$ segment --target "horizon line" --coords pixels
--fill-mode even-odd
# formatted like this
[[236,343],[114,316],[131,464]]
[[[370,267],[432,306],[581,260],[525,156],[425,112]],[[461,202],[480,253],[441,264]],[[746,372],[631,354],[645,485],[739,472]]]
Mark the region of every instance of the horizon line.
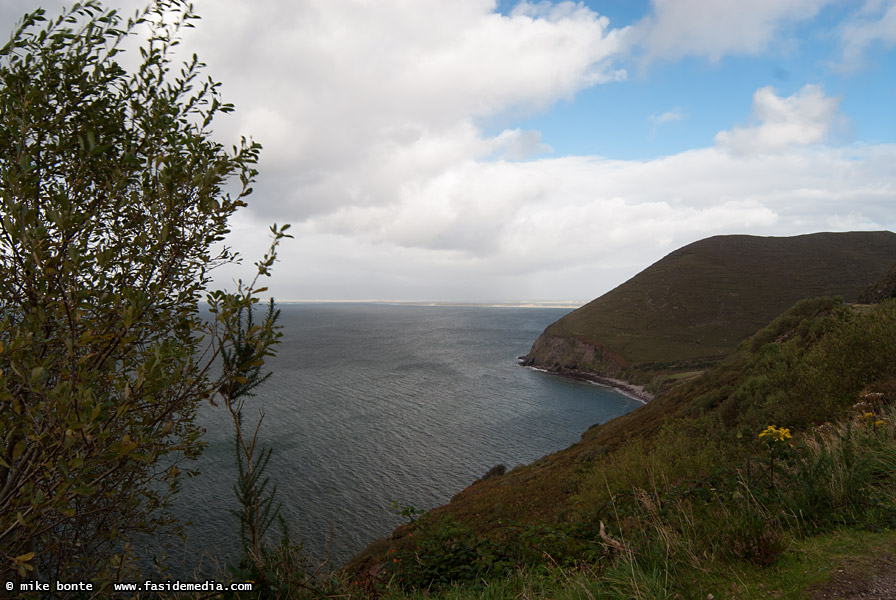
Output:
[[590,301],[572,300],[530,300],[508,301],[438,300],[406,300],[384,299],[279,299],[274,297],[275,303],[292,304],[325,304],[329,303],[338,304],[380,304],[426,306],[468,306],[491,307],[522,307],[545,308],[578,308]]

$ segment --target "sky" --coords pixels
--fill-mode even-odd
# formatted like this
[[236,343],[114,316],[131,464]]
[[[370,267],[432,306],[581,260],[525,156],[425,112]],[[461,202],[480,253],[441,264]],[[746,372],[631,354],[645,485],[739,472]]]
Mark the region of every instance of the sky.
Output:
[[[216,271],[216,286],[233,289],[236,279],[252,279],[253,264],[268,249],[270,224],[290,223],[294,239],[283,242],[268,287],[281,300],[372,300],[481,302],[586,301],[598,297],[684,244],[718,234],[785,236],[825,231],[896,230],[896,0],[592,0],[583,2],[480,0],[194,0],[201,20],[183,36],[182,52],[197,53],[237,111],[215,122],[215,135],[229,146],[245,134],[263,145],[259,176],[248,206],[235,215],[227,244],[244,255],[244,265]],[[0,21],[10,32],[17,18],[38,4],[23,0],[0,0]],[[128,15],[143,2],[107,2]],[[62,2],[41,3],[53,15]]]

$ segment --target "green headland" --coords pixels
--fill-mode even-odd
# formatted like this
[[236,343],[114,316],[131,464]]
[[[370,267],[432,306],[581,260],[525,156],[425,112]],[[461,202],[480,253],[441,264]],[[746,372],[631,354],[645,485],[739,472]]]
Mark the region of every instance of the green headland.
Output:
[[881,232],[820,233],[793,237],[717,236],[694,242],[675,251],[616,288],[572,312],[548,327],[524,358],[524,364],[560,373],[616,377],[649,385],[656,375],[706,367],[731,353],[739,343],[803,298],[837,296],[854,303],[870,283],[883,279],[896,260],[896,233]]

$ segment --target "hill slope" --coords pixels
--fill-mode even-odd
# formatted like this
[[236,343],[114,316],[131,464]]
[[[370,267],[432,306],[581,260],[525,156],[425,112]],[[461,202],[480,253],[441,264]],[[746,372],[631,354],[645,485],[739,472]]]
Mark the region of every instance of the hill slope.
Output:
[[[472,588],[469,594],[444,597],[473,598],[482,591],[472,586],[500,587],[502,579],[524,569],[535,587],[561,566],[601,598],[704,597],[756,577],[771,577],[767,565],[788,565],[787,549],[829,532],[852,540],[857,530],[896,527],[896,442],[896,302],[889,300],[875,306],[853,307],[828,297],[802,301],[759,331],[718,364],[636,410],[590,430],[575,445],[508,473],[476,482],[444,505],[370,546],[348,565],[348,572],[374,574],[391,585],[424,591],[458,581]],[[508,598],[519,597],[519,582],[510,581]],[[529,597],[584,597],[537,592]],[[736,597],[758,597],[754,589]],[[781,439],[762,440],[770,432]],[[810,573],[803,561],[798,572]]]
[[522,363],[560,373],[584,372],[609,377],[624,373],[627,378],[638,379],[638,371],[659,371],[718,360],[731,352],[740,341],[751,335],[800,299],[821,296],[842,296],[846,302],[855,302],[871,281],[882,279],[896,261],[896,232],[821,233],[791,237],[761,237],[741,235],[716,236],[695,242],[675,251],[621,285],[549,326],[534,344]]

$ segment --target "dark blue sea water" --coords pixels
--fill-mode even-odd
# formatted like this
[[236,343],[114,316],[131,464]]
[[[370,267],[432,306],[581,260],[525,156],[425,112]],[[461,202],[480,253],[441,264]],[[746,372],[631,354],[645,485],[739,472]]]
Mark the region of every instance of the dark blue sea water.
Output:
[[[376,538],[387,536],[401,520],[389,507],[394,502],[426,509],[443,504],[499,462],[512,468],[573,444],[588,427],[632,410],[639,402],[605,388],[519,367],[517,362],[547,325],[566,314],[569,309],[386,305],[382,304],[281,304],[282,343],[268,365],[274,373],[248,404],[247,418],[265,410],[260,441],[274,449],[268,472],[274,482],[292,532],[318,560],[327,556],[332,527],[331,565],[338,566]],[[198,417],[207,431],[207,448],[197,465],[202,475],[186,481],[175,508],[179,517],[192,520],[185,554],[191,571],[202,554],[205,572],[210,572],[209,555],[225,561],[239,557],[238,523],[228,510],[236,508],[232,488],[235,478],[232,426],[224,409],[203,406]]]

